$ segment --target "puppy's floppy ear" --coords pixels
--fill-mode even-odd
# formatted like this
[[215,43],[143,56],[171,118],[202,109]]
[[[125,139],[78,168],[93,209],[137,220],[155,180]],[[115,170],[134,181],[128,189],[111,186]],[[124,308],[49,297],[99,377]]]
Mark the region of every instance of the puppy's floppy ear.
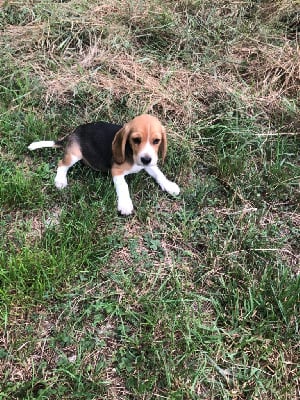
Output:
[[113,158],[116,163],[121,164],[125,162],[125,150],[126,144],[130,131],[128,124],[125,124],[116,134],[112,143],[112,150]]
[[161,153],[162,162],[164,162],[165,157],[167,152],[167,141],[166,130],[164,126],[161,127],[162,138],[161,143],[159,149]]

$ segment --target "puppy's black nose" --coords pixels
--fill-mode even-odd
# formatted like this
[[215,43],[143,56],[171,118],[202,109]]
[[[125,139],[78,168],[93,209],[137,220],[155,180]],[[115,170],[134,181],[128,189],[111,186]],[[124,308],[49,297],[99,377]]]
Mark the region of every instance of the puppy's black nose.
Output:
[[151,161],[151,157],[147,156],[143,156],[145,157],[141,157],[141,161],[144,165],[148,165]]

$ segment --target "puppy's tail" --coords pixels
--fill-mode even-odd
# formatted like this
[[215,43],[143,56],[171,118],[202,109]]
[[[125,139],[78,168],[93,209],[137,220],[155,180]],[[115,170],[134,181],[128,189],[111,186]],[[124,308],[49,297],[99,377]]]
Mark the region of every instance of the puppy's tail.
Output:
[[42,141],[32,142],[28,147],[29,150],[35,150],[41,148],[53,148],[62,147],[64,142],[64,138],[63,140],[51,141]]

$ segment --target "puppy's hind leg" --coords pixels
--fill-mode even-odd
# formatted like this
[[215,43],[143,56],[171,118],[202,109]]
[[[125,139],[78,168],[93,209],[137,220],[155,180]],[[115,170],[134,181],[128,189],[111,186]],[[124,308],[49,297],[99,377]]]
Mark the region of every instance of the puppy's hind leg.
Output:
[[67,173],[68,171],[74,164],[82,159],[82,156],[80,151],[73,152],[69,151],[67,151],[64,156],[62,160],[59,162],[55,179],[55,185],[58,189],[62,189],[66,187],[68,183],[67,178]]

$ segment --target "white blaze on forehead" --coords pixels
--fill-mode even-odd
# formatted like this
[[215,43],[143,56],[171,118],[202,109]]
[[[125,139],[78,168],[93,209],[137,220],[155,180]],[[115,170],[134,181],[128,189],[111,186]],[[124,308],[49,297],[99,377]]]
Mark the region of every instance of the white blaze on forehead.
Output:
[[141,151],[140,154],[143,155],[147,155],[151,157],[155,154],[156,154],[155,148],[151,145],[149,141],[147,141],[145,145]]
[[150,142],[150,136],[148,133],[148,136],[147,141],[143,147],[139,152],[137,155],[137,162],[138,164],[142,164],[141,158],[147,157],[145,158],[151,158],[150,166],[151,165],[156,165],[157,163],[158,158],[156,150]]

